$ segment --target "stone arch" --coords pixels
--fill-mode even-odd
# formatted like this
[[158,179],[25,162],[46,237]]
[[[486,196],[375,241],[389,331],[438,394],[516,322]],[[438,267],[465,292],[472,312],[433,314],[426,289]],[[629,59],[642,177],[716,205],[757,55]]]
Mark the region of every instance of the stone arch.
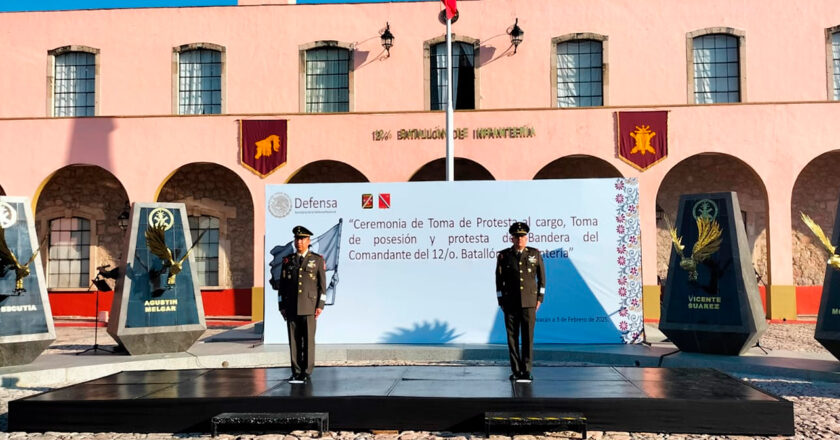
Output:
[[821,286],[824,280],[826,262],[828,255],[818,240],[800,218],[800,212],[807,214],[822,228],[828,238],[832,238],[837,207],[840,196],[840,184],[833,179],[840,164],[840,150],[835,150],[821,155],[810,161],[799,173],[792,189],[791,208],[793,272],[794,284],[798,286]]
[[562,179],[585,178],[619,178],[623,177],[617,168],[608,162],[595,156],[585,155],[569,155],[555,160],[545,166],[537,172],[533,179]]
[[254,208],[252,195],[248,187],[239,175],[224,166],[213,163],[191,163],[178,168],[161,187],[157,197],[158,202],[171,202],[184,203],[189,216],[211,216],[219,219],[218,286],[203,286],[209,288],[251,288],[253,284],[254,238]]
[[[482,165],[470,159],[456,157],[454,160],[454,172],[456,181],[483,180],[495,180],[494,176]],[[440,158],[429,162],[418,169],[411,177],[408,181],[441,181],[446,180],[446,158]]]
[[746,163],[734,156],[717,153],[703,153],[686,158],[671,168],[661,182],[657,192],[656,204],[657,232],[657,275],[663,279],[667,276],[667,268],[670,255],[671,238],[663,217],[667,216],[673,223],[676,218],[680,194],[719,192],[732,191],[736,192],[745,222],[748,241],[752,254],[753,265],[761,279],[759,286],[769,285],[768,270],[768,199],[766,187],[760,176]]
[[362,182],[369,182],[369,179],[362,173],[352,166],[343,162],[332,160],[319,160],[305,165],[299,169],[289,177],[287,183],[339,183]]
[[[61,168],[46,179],[35,199],[35,222],[37,234],[40,240],[48,234],[51,219],[80,217],[90,221],[90,248],[87,279],[93,278],[96,273],[96,267],[107,264],[119,267],[122,257],[123,232],[120,228],[118,218],[123,211],[128,200],[128,193],[118,178],[104,168],[95,165],[75,164]],[[41,253],[46,275],[49,281],[50,265],[50,251]]]

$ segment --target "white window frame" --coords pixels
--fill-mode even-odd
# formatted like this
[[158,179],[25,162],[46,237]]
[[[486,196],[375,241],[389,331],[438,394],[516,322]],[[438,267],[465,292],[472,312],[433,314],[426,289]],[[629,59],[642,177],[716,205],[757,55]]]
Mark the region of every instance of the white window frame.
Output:
[[[48,117],[55,117],[55,69],[56,65],[55,58],[57,56],[72,52],[80,52],[89,53],[94,55],[95,70],[94,75],[94,116],[99,116],[100,112],[100,50],[92,47],[80,45],[69,45],[56,48],[48,51],[47,68],[47,108],[46,113]],[[90,117],[88,116],[78,116],[81,117]]]
[[694,55],[694,38],[711,34],[725,34],[736,38],[738,43],[739,87],[739,103],[747,102],[746,83],[746,46],[745,31],[727,27],[711,27],[690,32],[686,34],[686,63],[687,85],[687,102],[690,104],[697,104],[695,96]]

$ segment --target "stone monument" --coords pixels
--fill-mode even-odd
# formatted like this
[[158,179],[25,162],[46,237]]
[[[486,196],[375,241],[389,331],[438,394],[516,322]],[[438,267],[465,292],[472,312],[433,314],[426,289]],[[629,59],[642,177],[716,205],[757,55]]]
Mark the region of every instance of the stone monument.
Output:
[[132,355],[186,351],[206,330],[202,299],[197,277],[193,251],[201,236],[192,241],[185,205],[180,203],[134,203],[131,212],[131,227],[124,248],[127,252],[122,263],[123,274],[117,281],[108,329],[108,333]]
[[40,254],[47,248],[40,248],[36,233],[29,198],[0,196],[0,367],[25,364],[31,362],[55,340],[55,331]]
[[731,355],[739,355],[755,345],[767,326],[751,257],[751,253],[737,196],[734,192],[681,195],[675,229],[671,228],[672,238],[671,254],[663,301],[663,307],[659,328],[681,351]]

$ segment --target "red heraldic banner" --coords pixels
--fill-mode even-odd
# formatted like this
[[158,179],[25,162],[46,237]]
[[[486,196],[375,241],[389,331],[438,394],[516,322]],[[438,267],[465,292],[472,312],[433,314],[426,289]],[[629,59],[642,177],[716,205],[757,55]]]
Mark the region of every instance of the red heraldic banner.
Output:
[[619,158],[639,170],[643,171],[666,158],[668,151],[668,111],[643,111],[641,112],[617,112],[617,144]]
[[456,14],[457,13],[456,0],[442,0],[445,6],[446,10],[446,14],[447,18],[451,20]]
[[287,162],[287,120],[240,120],[240,161],[243,166],[263,178],[268,176]]

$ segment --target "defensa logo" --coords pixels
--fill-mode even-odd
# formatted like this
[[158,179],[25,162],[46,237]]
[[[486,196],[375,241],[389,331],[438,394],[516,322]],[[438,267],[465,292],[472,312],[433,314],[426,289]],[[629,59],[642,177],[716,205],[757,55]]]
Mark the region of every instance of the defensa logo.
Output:
[[272,195],[269,201],[268,208],[269,212],[276,218],[282,218],[286,216],[290,213],[291,209],[291,199],[287,194],[280,192]]
[[316,199],[312,197],[306,198],[302,198],[296,197],[294,200],[294,209],[336,209],[338,205],[337,200],[333,199]]

